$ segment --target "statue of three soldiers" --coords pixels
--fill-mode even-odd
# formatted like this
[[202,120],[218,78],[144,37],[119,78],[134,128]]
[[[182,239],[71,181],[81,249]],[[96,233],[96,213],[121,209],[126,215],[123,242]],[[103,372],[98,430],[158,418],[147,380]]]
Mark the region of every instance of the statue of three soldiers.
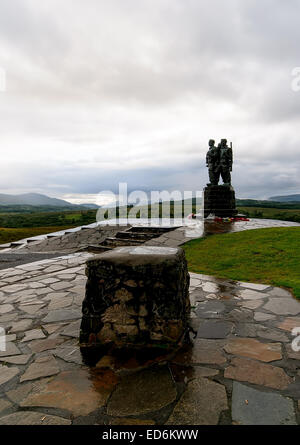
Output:
[[228,147],[226,139],[222,139],[220,144],[216,148],[214,139],[209,141],[209,150],[206,156],[206,163],[209,170],[209,174],[210,184],[207,186],[214,185],[218,185],[220,177],[221,176],[225,186],[231,186],[231,174],[233,161],[232,144]]

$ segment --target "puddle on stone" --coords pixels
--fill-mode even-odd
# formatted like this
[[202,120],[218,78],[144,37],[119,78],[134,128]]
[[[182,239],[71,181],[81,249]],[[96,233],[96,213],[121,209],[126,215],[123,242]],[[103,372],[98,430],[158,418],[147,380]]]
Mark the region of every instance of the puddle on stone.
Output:
[[234,231],[234,222],[222,223],[224,222],[206,221],[204,223],[203,237],[215,234],[229,233]]
[[119,378],[115,372],[109,369],[105,369],[91,368],[90,371],[90,376],[89,378],[92,382],[96,391],[99,392],[109,389],[113,387],[119,382]]
[[152,365],[168,361],[180,349],[180,345],[175,350],[165,349],[156,347],[140,348],[125,348],[121,349],[111,348],[81,348],[81,352],[84,364],[88,365],[97,374],[100,370],[109,369],[117,373],[128,372],[134,372],[151,366]]
[[218,369],[211,368],[204,366],[188,366],[180,365],[172,363],[170,367],[174,381],[178,383],[186,383],[196,378],[203,377],[213,377],[220,373]]

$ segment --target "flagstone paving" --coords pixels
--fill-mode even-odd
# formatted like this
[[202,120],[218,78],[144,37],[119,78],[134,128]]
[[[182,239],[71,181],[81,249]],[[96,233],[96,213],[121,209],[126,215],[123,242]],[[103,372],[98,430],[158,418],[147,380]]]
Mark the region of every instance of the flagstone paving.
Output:
[[7,334],[6,351],[0,351],[0,424],[99,424],[114,425],[143,424],[194,425],[239,424],[300,424],[300,353],[292,349],[292,329],[300,326],[300,303],[286,290],[267,285],[216,279],[210,276],[191,273],[190,296],[192,307],[190,340],[175,353],[167,355],[163,352],[143,351],[139,354],[128,351],[122,354],[104,353],[90,357],[81,354],[78,344],[78,336],[81,317],[81,306],[85,290],[85,262],[93,254],[82,252],[0,270],[0,327],[4,328]]
[[[91,247],[98,246],[107,239],[116,235],[120,230],[125,231],[130,230],[132,226],[125,219],[121,227],[115,224],[115,220],[111,220],[96,226],[93,224],[52,234],[44,235],[30,239],[21,240],[16,243],[9,243],[4,245],[0,245],[0,268],[10,267],[5,265],[10,263],[15,266],[54,257],[63,253],[68,254],[77,252],[87,250]],[[300,227],[300,224],[295,222],[266,219],[251,219],[247,221],[228,222],[224,223],[205,220],[186,220],[187,225],[182,226],[182,221],[176,225],[176,220],[171,220],[166,224],[170,227],[173,223],[174,230],[168,231],[156,238],[144,242],[145,245],[175,247],[184,243],[192,238],[198,238],[204,235],[217,233],[234,232],[264,228],[277,227]],[[136,226],[148,226],[152,223],[150,219],[146,220],[141,219],[140,222],[133,223],[130,219],[130,222]],[[50,266],[46,272],[54,272],[57,266]],[[67,274],[74,273],[70,269]],[[259,286],[256,290],[261,290]]]

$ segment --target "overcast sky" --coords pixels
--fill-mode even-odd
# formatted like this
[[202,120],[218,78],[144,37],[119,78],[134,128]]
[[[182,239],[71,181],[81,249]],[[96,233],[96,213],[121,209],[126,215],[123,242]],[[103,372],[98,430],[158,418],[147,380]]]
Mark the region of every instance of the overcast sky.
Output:
[[233,142],[234,158],[233,184],[238,197],[266,198],[276,194],[300,193],[300,128],[300,94],[291,89],[292,69],[300,65],[300,0],[101,0],[0,0],[0,67],[6,72],[6,92],[0,92],[0,147],[1,153],[0,176],[0,193],[38,192],[79,202],[94,201],[94,195],[103,190],[115,190],[119,182],[128,182],[129,189],[156,190],[201,190],[208,180],[205,162],[208,140],[225,138]]

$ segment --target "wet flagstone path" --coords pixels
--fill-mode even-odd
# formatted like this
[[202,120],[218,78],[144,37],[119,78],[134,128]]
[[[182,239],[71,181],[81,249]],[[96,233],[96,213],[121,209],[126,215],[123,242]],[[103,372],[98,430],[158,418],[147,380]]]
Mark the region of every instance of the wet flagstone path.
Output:
[[137,424],[200,425],[233,424],[300,424],[300,353],[292,349],[292,329],[300,326],[300,302],[296,301],[288,291],[264,285],[220,280],[204,275],[191,274],[190,295],[192,307],[191,324],[195,332],[191,332],[191,342],[172,355],[159,357],[153,352],[139,356],[130,353],[117,357],[112,354],[99,357],[89,367],[83,360],[77,341],[81,316],[81,306],[85,290],[85,261],[92,254],[79,253],[46,260],[0,271],[0,326],[6,330],[6,351],[0,352],[0,424],[96,424],[119,425]]

